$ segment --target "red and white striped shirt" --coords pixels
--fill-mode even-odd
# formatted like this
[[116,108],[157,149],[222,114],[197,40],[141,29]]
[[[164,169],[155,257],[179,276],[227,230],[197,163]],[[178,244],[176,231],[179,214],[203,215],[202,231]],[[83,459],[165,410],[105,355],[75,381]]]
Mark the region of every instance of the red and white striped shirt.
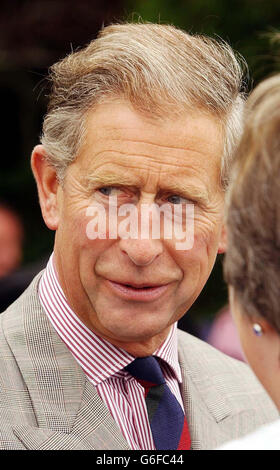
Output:
[[[135,450],[154,450],[155,448],[149,423],[144,395],[144,388],[123,368],[133,361],[134,357],[124,350],[116,347],[87,328],[70,307],[59,283],[55,269],[52,255],[40,282],[39,289],[39,295],[42,306],[57,333],[66,344],[74,357],[78,362],[106,405],[128,443]],[[174,324],[167,338],[161,346],[153,355],[163,359],[162,368],[167,384],[183,408],[182,400],[179,388],[181,381],[181,373],[178,361],[177,340],[177,325]]]

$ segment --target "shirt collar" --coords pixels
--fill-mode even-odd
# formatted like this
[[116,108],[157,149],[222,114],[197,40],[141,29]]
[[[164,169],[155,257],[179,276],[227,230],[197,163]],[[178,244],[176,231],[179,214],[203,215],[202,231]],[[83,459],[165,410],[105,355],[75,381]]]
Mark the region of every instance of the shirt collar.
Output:
[[[39,285],[39,297],[42,306],[53,326],[63,341],[65,342],[72,353],[94,385],[98,384],[121,371],[126,366],[134,360],[133,356],[124,350],[113,345],[108,341],[100,337],[90,330],[80,319],[71,308],[60,285],[54,263],[54,257],[52,253]],[[182,382],[181,372],[178,360],[177,335],[177,324],[173,324],[168,336],[161,346],[155,351],[153,355],[157,356],[168,364],[175,376],[178,382]]]

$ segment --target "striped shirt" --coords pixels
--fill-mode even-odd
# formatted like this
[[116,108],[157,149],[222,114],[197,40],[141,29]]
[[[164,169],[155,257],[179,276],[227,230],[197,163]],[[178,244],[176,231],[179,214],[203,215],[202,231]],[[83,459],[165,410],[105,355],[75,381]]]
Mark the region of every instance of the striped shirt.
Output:
[[[99,395],[108,408],[123,435],[133,450],[154,450],[155,448],[148,418],[144,395],[144,388],[123,368],[133,361],[134,357],[124,350],[116,347],[87,328],[70,307],[59,283],[52,255],[40,282],[39,289],[40,302],[50,321],[60,337],[66,344],[73,355],[84,371],[90,381],[96,389]],[[177,327],[174,323],[168,336],[159,349],[153,354],[162,360],[161,365],[168,386],[183,408],[179,385],[182,381],[178,360],[177,341]]]

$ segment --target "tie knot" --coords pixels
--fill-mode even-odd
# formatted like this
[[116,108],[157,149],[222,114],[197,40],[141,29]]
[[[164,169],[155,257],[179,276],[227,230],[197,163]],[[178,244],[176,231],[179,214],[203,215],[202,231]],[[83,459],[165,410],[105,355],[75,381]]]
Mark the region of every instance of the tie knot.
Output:
[[147,357],[136,358],[132,363],[125,367],[126,370],[141,383],[145,387],[149,386],[150,387],[160,385],[166,383],[160,366],[158,362],[154,356],[149,356]]

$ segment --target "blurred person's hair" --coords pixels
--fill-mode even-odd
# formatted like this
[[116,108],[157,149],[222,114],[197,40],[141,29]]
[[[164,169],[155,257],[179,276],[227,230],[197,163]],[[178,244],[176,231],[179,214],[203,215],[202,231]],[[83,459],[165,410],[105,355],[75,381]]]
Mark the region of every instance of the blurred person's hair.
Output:
[[131,103],[136,110],[154,118],[179,117],[184,112],[205,112],[216,117],[221,124],[224,138],[224,152],[222,162],[221,177],[222,185],[226,188],[232,153],[242,133],[242,114],[244,101],[243,84],[243,60],[238,58],[229,45],[222,41],[199,35],[191,35],[170,25],[148,24],[127,24],[106,26],[87,47],[72,53],[51,67],[49,78],[52,86],[49,99],[48,111],[44,121],[41,141],[45,147],[49,162],[56,168],[58,177],[62,181],[67,167],[76,157],[83,143],[87,114],[94,106],[112,98],[123,98]]
[[234,296],[246,315],[264,317],[280,334],[279,293],[280,267],[280,116],[280,74],[265,80],[256,88],[248,99],[244,133],[237,151],[232,171],[232,178],[227,196],[227,211],[228,245],[224,266],[225,280],[234,288]]

